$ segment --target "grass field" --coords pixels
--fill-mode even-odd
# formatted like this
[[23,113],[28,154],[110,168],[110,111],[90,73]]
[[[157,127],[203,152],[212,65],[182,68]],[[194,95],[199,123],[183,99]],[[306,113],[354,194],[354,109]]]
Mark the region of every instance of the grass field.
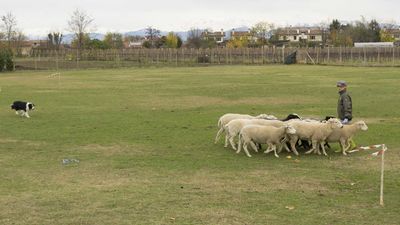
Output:
[[[219,67],[161,68],[67,71],[61,73],[60,84],[57,77],[49,78],[50,71],[2,73],[0,79],[0,224],[254,224],[349,224],[394,225],[400,223],[400,144],[398,140],[400,116],[400,70],[396,68],[368,68],[313,66],[223,66]],[[389,149],[385,157],[385,207],[379,206],[380,159],[370,157],[372,151],[358,152],[346,157],[328,150],[329,157],[302,154],[298,157],[286,158],[289,153],[283,152],[276,159],[272,154],[252,153],[252,159],[223,147],[223,143],[214,144],[217,120],[222,114],[230,112],[254,114],[265,113],[283,117],[292,112],[308,117],[319,117],[336,114],[337,90],[334,83],[341,79],[348,81],[353,103],[355,120],[364,119],[370,129],[354,138],[359,145],[386,143]],[[38,107],[31,114],[31,119],[17,117],[8,107],[15,100],[32,100]],[[62,159],[79,159],[80,163],[62,164]]]

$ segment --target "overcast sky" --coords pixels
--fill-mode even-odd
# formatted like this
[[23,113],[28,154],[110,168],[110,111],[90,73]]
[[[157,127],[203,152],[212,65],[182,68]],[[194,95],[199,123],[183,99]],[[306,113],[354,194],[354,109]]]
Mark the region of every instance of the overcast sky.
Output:
[[66,1],[48,0],[0,0],[0,15],[5,15],[8,11],[15,15],[17,19],[18,27],[26,34],[44,35],[51,31],[57,31],[66,32],[67,23],[73,11],[78,8],[84,11],[94,19],[94,23],[97,32],[123,32],[141,29],[150,26],[165,31],[184,31],[193,27],[219,29],[229,29],[242,26],[250,26],[260,21],[268,21],[280,26],[304,24],[318,24],[322,22],[329,22],[335,18],[346,21],[358,20],[364,15],[368,20],[376,19],[380,22],[389,22],[393,21],[400,22],[400,0],[313,0],[276,0],[272,1],[266,0],[179,0],[143,0],[139,1],[121,0],[102,1],[98,0],[70,0]]

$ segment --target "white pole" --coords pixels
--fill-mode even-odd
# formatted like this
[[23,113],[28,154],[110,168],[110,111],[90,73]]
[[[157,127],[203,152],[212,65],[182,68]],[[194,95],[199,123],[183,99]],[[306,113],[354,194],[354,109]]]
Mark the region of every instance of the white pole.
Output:
[[381,167],[381,177],[380,194],[380,205],[383,206],[384,206],[383,195],[384,179],[384,156],[386,148],[386,146],[384,145],[382,146],[382,150]]

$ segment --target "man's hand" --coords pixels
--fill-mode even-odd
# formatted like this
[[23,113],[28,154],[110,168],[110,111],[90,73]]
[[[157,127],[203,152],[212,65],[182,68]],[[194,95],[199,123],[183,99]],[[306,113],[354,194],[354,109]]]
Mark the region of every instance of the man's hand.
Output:
[[348,124],[349,122],[347,118],[346,118],[342,121],[340,122],[343,124]]

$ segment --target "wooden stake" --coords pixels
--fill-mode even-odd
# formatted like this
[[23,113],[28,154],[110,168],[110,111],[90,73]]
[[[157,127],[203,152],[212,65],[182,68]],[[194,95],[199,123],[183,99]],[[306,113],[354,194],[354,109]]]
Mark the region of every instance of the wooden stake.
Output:
[[381,177],[380,194],[380,205],[383,206],[384,206],[383,194],[384,182],[384,155],[386,150],[386,146],[384,144],[382,147],[381,167]]

